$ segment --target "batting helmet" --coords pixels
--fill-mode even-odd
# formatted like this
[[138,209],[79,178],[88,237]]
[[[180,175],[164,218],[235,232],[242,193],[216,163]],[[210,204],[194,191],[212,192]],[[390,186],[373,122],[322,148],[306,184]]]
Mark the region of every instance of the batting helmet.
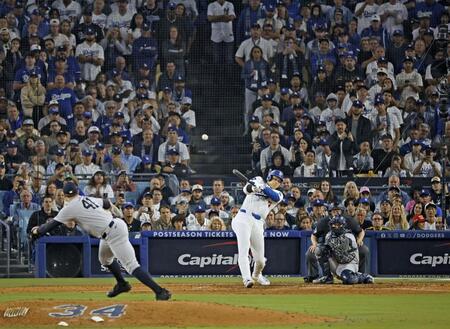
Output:
[[272,170],[268,173],[266,181],[269,181],[276,177],[282,181],[283,181],[284,177],[284,175],[282,171],[278,170]]
[[341,234],[345,233],[345,227],[346,221],[344,217],[339,215],[334,217],[329,221],[329,224],[331,232],[337,235],[341,235]]

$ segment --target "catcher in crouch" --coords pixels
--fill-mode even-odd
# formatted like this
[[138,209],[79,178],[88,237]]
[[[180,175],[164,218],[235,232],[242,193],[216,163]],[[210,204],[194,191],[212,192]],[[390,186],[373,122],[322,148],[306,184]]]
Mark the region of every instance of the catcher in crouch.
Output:
[[343,284],[369,284],[374,283],[374,278],[370,275],[366,273],[362,273],[358,272],[359,260],[358,246],[357,245],[356,240],[353,234],[346,232],[345,225],[345,218],[341,216],[335,216],[329,221],[330,231],[326,235],[324,245],[316,249],[316,256],[328,257],[331,272],[341,280],[342,280]]

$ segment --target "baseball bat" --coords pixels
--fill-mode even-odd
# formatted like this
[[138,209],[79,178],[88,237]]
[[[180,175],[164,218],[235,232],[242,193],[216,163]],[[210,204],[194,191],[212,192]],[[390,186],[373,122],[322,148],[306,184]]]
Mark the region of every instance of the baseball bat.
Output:
[[249,180],[243,173],[236,169],[234,169],[233,168],[232,173],[239,178],[247,183],[249,183]]

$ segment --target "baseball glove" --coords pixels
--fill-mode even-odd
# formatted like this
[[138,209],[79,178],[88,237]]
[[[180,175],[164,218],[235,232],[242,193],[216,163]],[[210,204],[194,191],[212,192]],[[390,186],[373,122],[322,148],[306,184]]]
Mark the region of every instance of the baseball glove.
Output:
[[353,261],[356,256],[354,252],[356,249],[352,247],[350,239],[346,238],[345,234],[341,235],[335,235],[331,234],[326,240],[326,244],[331,248],[331,252],[333,257],[337,263],[342,264],[347,264]]

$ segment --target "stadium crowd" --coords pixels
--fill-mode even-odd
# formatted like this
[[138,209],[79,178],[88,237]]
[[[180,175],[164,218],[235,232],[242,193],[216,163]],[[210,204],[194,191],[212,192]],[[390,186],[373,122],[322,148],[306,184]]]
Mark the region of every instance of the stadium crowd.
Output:
[[[215,180],[210,194],[206,194],[203,186],[190,180],[190,140],[196,124],[192,92],[185,83],[192,54],[202,52],[192,47],[195,43],[212,52],[213,64],[225,73],[232,66],[241,68],[241,79],[229,83],[242,84],[245,98],[243,117],[245,134],[251,139],[253,173],[265,176],[270,169],[280,169],[286,176],[283,184],[284,200],[266,220],[267,229],[313,230],[321,217],[341,213],[357,221],[363,230],[406,229],[446,230],[446,210],[441,203],[449,188],[441,182],[447,166],[450,129],[448,104],[443,102],[449,69],[450,46],[448,42],[449,10],[447,1],[352,1],[249,0],[240,2],[193,0],[123,0],[41,1],[3,0],[0,6],[0,190],[5,191],[2,198],[3,212],[12,227],[22,227],[24,234],[55,215],[65,205],[62,188],[68,180],[79,184],[81,194],[114,200],[114,216],[123,218],[131,230],[226,230],[239,209],[239,202],[224,188],[224,180]],[[386,177],[388,188],[379,195],[373,195],[367,186],[358,186],[349,179],[341,196],[334,192],[328,177],[345,177],[351,174]],[[408,177],[428,178],[431,188],[403,191],[399,180]],[[295,177],[321,177],[320,187],[303,191],[291,181]],[[137,174],[154,174],[140,194],[133,176]],[[75,224],[54,233],[66,235],[82,234]]]

